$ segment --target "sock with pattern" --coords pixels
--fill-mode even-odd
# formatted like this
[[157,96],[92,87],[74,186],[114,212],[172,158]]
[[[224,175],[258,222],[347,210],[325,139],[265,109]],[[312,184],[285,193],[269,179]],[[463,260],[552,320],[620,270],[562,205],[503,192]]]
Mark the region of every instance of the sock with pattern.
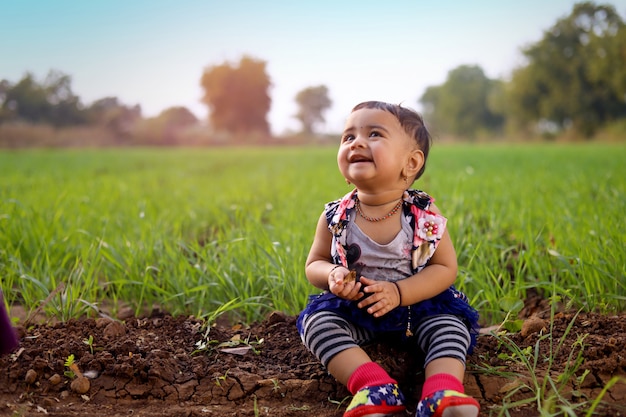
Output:
[[361,389],[368,386],[374,386],[392,383],[391,384],[397,383],[382,367],[375,362],[367,362],[356,369],[350,377],[347,384],[348,390],[354,395]]
[[451,374],[440,373],[431,376],[427,378],[423,385],[421,399],[431,395],[438,391],[449,390],[456,391],[460,393],[464,393],[464,388],[462,382]]

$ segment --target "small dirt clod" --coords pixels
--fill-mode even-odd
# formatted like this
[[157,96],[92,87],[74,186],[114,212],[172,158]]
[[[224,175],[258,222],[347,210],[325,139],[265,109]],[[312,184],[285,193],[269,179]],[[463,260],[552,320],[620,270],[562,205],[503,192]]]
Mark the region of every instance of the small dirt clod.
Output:
[[73,380],[70,386],[71,390],[76,393],[79,394],[83,394],[87,393],[90,389],[90,382],[87,378],[83,377],[77,377],[77,378]]
[[521,329],[521,334],[524,338],[532,334],[538,333],[546,328],[546,321],[536,316],[532,316],[527,319],[524,322]]
[[54,373],[56,374],[53,375],[48,379],[51,385],[54,386],[55,386],[61,383],[62,381],[62,377],[58,374]]
[[38,377],[36,370],[30,369],[26,372],[25,378],[26,379],[24,379],[27,384],[31,385],[35,383]]

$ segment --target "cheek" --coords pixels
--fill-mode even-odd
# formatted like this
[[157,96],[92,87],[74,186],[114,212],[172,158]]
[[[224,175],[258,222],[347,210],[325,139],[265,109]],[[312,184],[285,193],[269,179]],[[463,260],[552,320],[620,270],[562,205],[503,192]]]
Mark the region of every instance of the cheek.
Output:
[[340,150],[337,155],[337,165],[339,169],[339,171],[343,174],[345,174],[346,166],[347,166],[346,162],[345,157]]
[[346,163],[346,161],[348,149],[344,147],[340,147],[338,150],[337,155],[337,162],[339,166],[345,165]]

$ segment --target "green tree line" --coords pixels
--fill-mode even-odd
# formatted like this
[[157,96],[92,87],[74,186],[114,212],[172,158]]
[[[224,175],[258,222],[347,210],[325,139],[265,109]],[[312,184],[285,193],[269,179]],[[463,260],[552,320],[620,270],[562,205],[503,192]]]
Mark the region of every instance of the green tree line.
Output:
[[626,137],[626,25],[613,6],[583,2],[575,5],[570,15],[559,20],[545,32],[542,40],[523,49],[526,64],[514,70],[509,81],[489,79],[480,67],[465,65],[450,71],[444,84],[428,88],[420,99],[426,117],[439,131],[460,137],[473,138],[492,135],[513,134],[552,136],[568,131],[580,137],[591,138],[600,130],[612,126],[620,126],[622,135]]
[[[622,140],[626,133],[626,24],[612,5],[583,2],[575,5],[569,16],[560,19],[544,33],[541,40],[522,50],[526,63],[514,70],[508,80],[488,78],[481,67],[476,65],[462,65],[451,70],[443,84],[428,87],[418,101],[426,119],[436,133],[460,139],[507,137],[552,137],[567,134],[576,137],[592,138],[599,132],[613,129]],[[0,82],[0,145],[7,143],[6,137],[17,133],[6,126],[52,126],[55,130],[86,125],[108,133],[107,144],[151,144],[162,145],[195,144],[213,141],[227,143],[252,137],[261,140],[269,140],[271,128],[266,118],[272,105],[270,91],[272,84],[265,61],[243,55],[239,62],[206,67],[199,82],[209,116],[204,125],[185,107],[168,108],[155,118],[143,118],[140,106],[123,104],[115,97],[105,97],[85,106],[72,90],[71,77],[59,71],[50,71],[43,81],[37,81],[32,73],[27,73],[15,83],[5,79]],[[325,122],[324,113],[333,105],[328,88],[323,85],[308,87],[298,92],[294,98],[299,110],[292,116],[301,123],[303,135],[313,136]]]

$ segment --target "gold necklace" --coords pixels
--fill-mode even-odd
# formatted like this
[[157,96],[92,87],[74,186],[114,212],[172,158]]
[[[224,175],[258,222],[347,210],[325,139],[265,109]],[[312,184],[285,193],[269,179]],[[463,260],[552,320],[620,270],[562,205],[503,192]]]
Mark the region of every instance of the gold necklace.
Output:
[[394,215],[400,208],[402,204],[402,199],[399,200],[396,205],[392,208],[390,212],[381,217],[370,217],[364,214],[361,207],[360,201],[357,197],[356,202],[356,208],[359,215],[364,219],[370,222],[379,222],[384,220]]

